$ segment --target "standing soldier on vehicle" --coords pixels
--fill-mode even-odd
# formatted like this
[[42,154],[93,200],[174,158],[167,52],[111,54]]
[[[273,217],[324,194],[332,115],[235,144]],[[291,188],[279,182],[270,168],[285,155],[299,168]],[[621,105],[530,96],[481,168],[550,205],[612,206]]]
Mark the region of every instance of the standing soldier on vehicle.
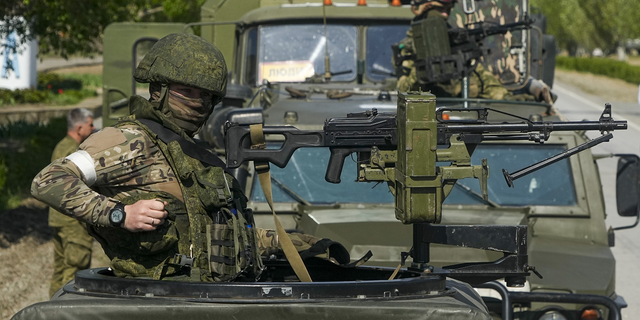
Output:
[[[150,100],[133,95],[128,103],[132,115],[88,138],[76,153],[54,162],[40,172],[33,181],[31,192],[36,198],[89,225],[91,234],[98,240],[111,260],[111,268],[118,277],[141,277],[187,281],[207,281],[256,280],[262,268],[261,253],[272,252],[271,246],[280,246],[273,232],[255,228],[250,210],[246,208],[247,200],[234,177],[225,172],[225,164],[210,151],[196,144],[193,139],[226,92],[227,68],[221,52],[212,44],[197,36],[188,34],[171,34],[159,40],[142,60],[134,73],[134,80],[149,84]],[[306,238],[291,235],[299,251],[327,243],[312,237]]]
[[[50,286],[49,296],[51,296],[66,283],[72,279],[77,271],[89,268],[91,263],[91,251],[93,239],[86,231],[84,224],[73,218],[56,211],[52,206],[49,211],[49,225],[53,230],[54,256],[54,271]],[[92,115],[91,111],[84,108],[77,108],[70,111],[67,116],[67,134],[55,147],[52,154],[52,161],[68,156],[78,150],[79,145],[93,133],[94,128]]]
[[[503,86],[493,73],[486,69],[480,62],[476,62],[475,69],[469,78],[469,97],[499,100],[531,100],[544,101],[551,104],[552,100],[548,86],[540,81],[530,77],[526,85],[516,92],[511,92]],[[439,97],[452,97],[459,96],[462,90],[462,79],[455,79],[445,82],[434,83],[423,85],[419,83],[414,61],[406,58],[398,67],[395,73],[399,76],[396,89],[403,92],[422,90],[429,91]],[[415,16],[413,22],[429,18],[439,18],[447,20],[457,0],[413,0],[411,10]],[[408,30],[407,37],[397,44],[403,57],[415,56],[415,49],[412,30]]]

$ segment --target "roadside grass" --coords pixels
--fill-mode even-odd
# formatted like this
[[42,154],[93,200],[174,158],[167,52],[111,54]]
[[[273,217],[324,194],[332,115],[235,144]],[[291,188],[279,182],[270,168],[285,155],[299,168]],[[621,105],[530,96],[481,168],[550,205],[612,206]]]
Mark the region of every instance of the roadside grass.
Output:
[[619,79],[637,85],[640,81],[640,66],[633,65],[627,62],[614,60],[605,58],[579,57],[556,56],[556,67],[560,69],[591,73],[592,74],[605,76],[610,78]]
[[0,141],[6,147],[0,148],[0,210],[12,209],[18,207],[24,199],[29,198],[31,182],[38,172],[50,163],[50,157],[55,146],[66,134],[66,119],[62,118],[51,119],[47,125],[31,124],[21,122],[0,126]]
[[640,55],[634,56],[629,55],[628,58],[627,63],[634,66],[640,66]]
[[46,73],[38,73],[37,89],[20,89],[14,90],[0,89],[0,107],[13,106],[24,104],[45,104],[54,106],[63,105],[74,105],[87,98],[92,97],[97,95],[96,90],[102,87],[102,79],[101,75],[95,74],[68,74]]

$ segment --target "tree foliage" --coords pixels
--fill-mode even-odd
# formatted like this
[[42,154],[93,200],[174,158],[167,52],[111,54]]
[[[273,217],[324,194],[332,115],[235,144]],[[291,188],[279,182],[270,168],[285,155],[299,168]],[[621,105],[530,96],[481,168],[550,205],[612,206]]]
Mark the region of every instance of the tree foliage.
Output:
[[39,54],[53,53],[66,58],[71,55],[90,55],[101,52],[101,37],[106,26],[114,22],[154,21],[159,22],[198,22],[200,17],[200,7],[205,0],[76,0],[1,0],[0,5],[0,17],[3,23],[0,27],[0,35],[5,35],[15,30],[18,34],[23,35],[24,40],[35,38],[39,40]]
[[531,6],[547,16],[547,33],[555,35],[559,46],[574,55],[578,46],[590,51],[597,47],[601,48],[606,52],[611,52],[627,40],[640,37],[640,26],[637,22],[637,12],[640,12],[640,0],[609,0],[605,1],[599,0],[531,0]]

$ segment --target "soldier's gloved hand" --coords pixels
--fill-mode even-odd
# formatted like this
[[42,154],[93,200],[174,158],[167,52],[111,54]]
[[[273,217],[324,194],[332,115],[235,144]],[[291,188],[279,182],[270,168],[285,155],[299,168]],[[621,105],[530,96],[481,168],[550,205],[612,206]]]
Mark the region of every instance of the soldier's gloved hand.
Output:
[[313,257],[325,259],[337,264],[341,265],[350,263],[350,254],[342,244],[327,238],[320,239],[320,238],[309,235],[297,233],[290,233],[289,236],[300,255],[303,260]]
[[168,213],[164,208],[167,204],[167,201],[155,200],[140,200],[131,205],[126,205],[124,209],[126,214],[124,222],[122,223],[122,227],[129,231],[134,232],[151,231],[155,230],[164,223]]

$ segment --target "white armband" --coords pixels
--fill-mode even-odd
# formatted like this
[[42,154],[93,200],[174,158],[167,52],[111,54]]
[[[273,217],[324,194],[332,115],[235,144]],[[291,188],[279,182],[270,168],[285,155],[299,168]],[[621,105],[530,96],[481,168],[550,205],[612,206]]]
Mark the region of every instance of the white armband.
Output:
[[85,182],[88,186],[92,186],[96,182],[97,176],[93,160],[87,151],[82,150],[78,150],[65,158],[69,160],[75,164],[84,176]]

